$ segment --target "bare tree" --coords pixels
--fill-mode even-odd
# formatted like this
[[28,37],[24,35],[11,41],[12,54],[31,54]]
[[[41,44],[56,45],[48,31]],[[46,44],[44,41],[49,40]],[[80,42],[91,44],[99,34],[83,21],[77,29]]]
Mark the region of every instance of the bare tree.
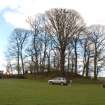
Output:
[[74,61],[75,71],[76,75],[77,73],[77,63],[78,57],[78,53],[77,49],[79,49],[77,47],[79,43],[78,44],[79,40],[79,35],[75,35],[77,36],[73,36],[72,41],[72,46],[74,50],[74,59],[75,63]]
[[70,43],[73,36],[79,35],[80,32],[84,30],[84,27],[85,25],[82,18],[79,13],[74,10],[58,8],[54,8],[56,9],[52,9],[48,11],[46,11],[47,21],[48,22],[47,26],[48,30],[47,30],[52,37],[55,41],[55,43],[57,46],[59,50],[60,54],[60,68],[63,74],[64,74],[65,64],[65,51],[68,44]]
[[8,50],[7,54],[10,60],[14,60],[16,58],[17,63],[16,68],[17,71],[19,76],[21,70],[20,69],[20,56],[19,58],[20,54],[20,47],[17,35],[14,30],[13,32],[9,39],[9,43]]
[[[16,67],[19,75],[20,71],[20,58],[21,60],[21,64],[23,73],[24,75],[24,67],[23,54],[23,50],[26,46],[27,38],[28,40],[29,31],[22,29],[14,29],[14,30],[11,36],[10,35],[9,46],[8,50],[11,57],[12,55],[12,57],[15,56],[13,57],[18,59],[17,60],[17,67]],[[13,58],[11,59],[12,61],[13,59]]]
[[105,56],[103,52],[105,49],[105,26],[101,25],[93,25],[88,28],[88,29],[90,37],[91,42],[92,42],[93,56],[94,71],[94,79],[97,79],[98,74],[101,69],[102,65],[101,65],[103,61]]
[[42,64],[45,68],[45,64],[47,58],[48,60],[50,57],[50,52],[51,48],[50,50],[51,46],[50,47],[51,43],[51,39],[48,35],[47,31],[46,30],[46,26],[44,16],[42,21],[43,21],[42,33],[41,36],[41,40],[43,48],[42,53],[43,53]]
[[23,55],[23,51],[26,46],[26,41],[27,43],[28,37],[30,32],[26,30],[20,29],[15,29],[15,31],[18,37],[20,48],[20,55],[22,68],[23,74],[23,76],[25,72],[24,67],[24,60],[23,62],[24,58]]
[[[82,49],[80,49],[84,52],[82,53],[81,53],[83,60],[83,69],[82,76],[84,76],[88,77],[89,75],[89,67],[91,54],[91,48],[90,50],[91,44],[91,43],[89,39],[89,36],[86,34],[85,36],[84,34],[80,40],[80,42]],[[81,52],[81,51],[80,50],[80,52]]]
[[72,71],[71,68],[72,59],[71,55],[72,57],[73,48],[71,43],[67,46],[66,53],[67,64],[67,68],[68,72],[70,71],[71,72]]
[[31,48],[31,52],[32,56],[31,54],[32,61],[34,65],[33,66],[34,76],[36,73],[37,71],[38,73],[38,61],[39,63],[38,59],[40,54],[41,45],[41,41],[39,37],[39,34],[41,34],[41,20],[40,16],[35,16],[37,17],[28,17],[27,22],[30,24],[32,33],[32,39]]

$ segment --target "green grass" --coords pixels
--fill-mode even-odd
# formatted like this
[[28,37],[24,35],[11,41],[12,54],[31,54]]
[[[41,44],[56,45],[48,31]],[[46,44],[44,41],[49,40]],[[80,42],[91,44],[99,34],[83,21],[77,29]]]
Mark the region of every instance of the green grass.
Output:
[[105,89],[99,84],[87,84],[73,83],[71,87],[69,86],[60,86],[56,85],[50,86],[47,84],[47,80],[46,83],[44,80],[44,82],[32,80],[0,80],[0,105],[105,105]]

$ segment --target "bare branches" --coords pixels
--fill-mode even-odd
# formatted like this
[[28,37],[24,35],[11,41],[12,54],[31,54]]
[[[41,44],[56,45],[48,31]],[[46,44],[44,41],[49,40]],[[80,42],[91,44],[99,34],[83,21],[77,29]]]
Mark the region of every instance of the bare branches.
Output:
[[[27,44],[30,43],[30,46],[27,47],[27,54],[29,58],[31,61],[32,71],[30,72],[34,71],[34,74],[38,72],[39,69],[39,71],[43,71],[46,67],[50,68],[51,66],[51,59],[54,59],[54,66],[56,61],[58,62],[58,70],[60,66],[60,70],[64,73],[67,67],[67,62],[68,64],[68,71],[71,65],[72,67],[72,72],[78,73],[78,65],[79,58],[82,58],[83,64],[83,74],[88,77],[89,71],[90,73],[91,64],[94,65],[94,69],[95,77],[96,77],[100,66],[101,68],[105,59],[102,58],[105,58],[103,51],[104,53],[105,49],[105,26],[99,25],[93,25],[89,27],[85,27],[85,24],[83,19],[80,14],[76,11],[72,9],[53,8],[47,11],[43,14],[38,15],[36,16],[30,17],[26,20],[29,24],[30,26],[30,30],[28,31],[21,29],[15,29],[11,38],[10,39],[10,44],[9,51],[7,52],[11,52],[11,55],[18,59],[18,70],[20,67],[19,63],[20,58],[22,59],[24,58],[22,54],[22,53],[26,52],[23,50],[25,45],[29,45]],[[27,39],[28,36],[31,36],[29,42]],[[22,65],[24,65],[23,62],[22,60]]]
[[9,49],[9,54],[12,58],[13,61],[13,55],[15,59],[16,57],[17,61],[17,69],[19,75],[20,69],[20,60],[21,58],[21,62],[23,73],[24,75],[24,69],[23,54],[23,49],[25,48],[27,40],[28,40],[28,37],[30,32],[28,30],[20,29],[14,29],[14,30],[10,37],[8,51]]
[[105,46],[104,48],[105,44],[105,26],[99,25],[93,25],[89,27],[88,30],[90,34],[89,33],[89,38],[92,43],[92,46],[94,47],[92,47],[94,55],[93,58],[94,56],[94,62],[93,60],[94,64],[94,78],[96,79],[100,69],[102,68],[99,69],[100,66],[104,59],[102,59],[104,56],[103,52],[105,49],[104,50]]
[[57,46],[59,49],[61,57],[61,64],[62,68],[61,66],[62,71],[64,71],[65,55],[65,51],[67,46],[70,42],[72,37],[80,34],[84,29],[84,27],[85,25],[83,20],[79,13],[74,10],[58,8],[54,8],[56,9],[52,9],[46,12],[48,27],[48,32],[53,36],[54,34],[56,38],[56,42],[57,40],[59,44],[58,45],[60,46]]

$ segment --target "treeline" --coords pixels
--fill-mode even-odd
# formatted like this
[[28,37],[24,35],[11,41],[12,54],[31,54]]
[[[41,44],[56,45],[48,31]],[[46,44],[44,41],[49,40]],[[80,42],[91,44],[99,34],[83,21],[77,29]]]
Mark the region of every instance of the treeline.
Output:
[[93,75],[95,80],[97,77],[100,71],[103,70],[104,66],[105,54],[104,55],[105,45],[105,26],[101,25],[92,25],[88,27],[86,25],[83,19],[80,14],[76,11],[71,9],[55,8],[56,9],[51,9],[47,11],[43,14],[38,15],[34,17],[28,17],[26,21],[30,24],[30,29],[28,30],[17,28],[13,31],[9,38],[8,49],[6,54],[8,62],[7,67],[7,71],[12,70],[17,70],[18,74],[22,74],[24,75],[27,71],[36,75],[39,73],[54,71],[60,71],[64,75],[68,72],[82,75],[88,77],[92,75]]

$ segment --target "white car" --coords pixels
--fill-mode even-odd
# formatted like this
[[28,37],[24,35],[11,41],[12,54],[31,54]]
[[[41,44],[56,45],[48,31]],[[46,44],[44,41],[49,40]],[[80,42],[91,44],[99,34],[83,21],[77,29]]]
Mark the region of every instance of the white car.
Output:
[[55,78],[54,78],[50,80],[48,80],[48,84],[57,84],[64,85],[68,85],[69,82],[66,78],[62,77],[57,77]]

